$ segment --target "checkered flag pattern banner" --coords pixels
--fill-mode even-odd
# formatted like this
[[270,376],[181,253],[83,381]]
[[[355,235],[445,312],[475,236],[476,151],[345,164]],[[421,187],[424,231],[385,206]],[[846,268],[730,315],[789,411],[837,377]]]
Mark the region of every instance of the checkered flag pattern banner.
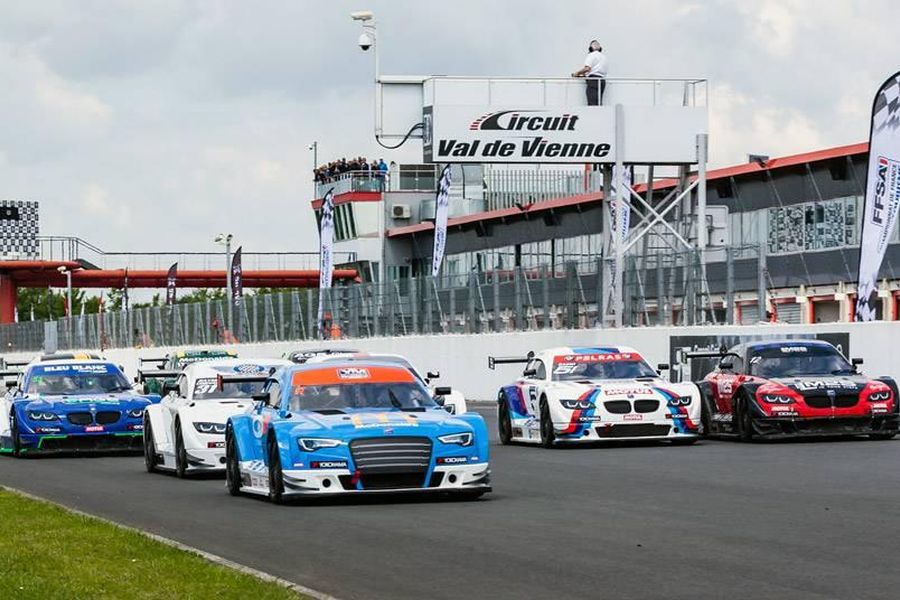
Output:
[[875,100],[873,115],[873,132],[879,132],[886,128],[895,131],[900,127],[900,75],[896,75],[887,81],[879,92]]
[[893,231],[900,213],[900,73],[896,73],[885,81],[874,96],[865,196],[861,221],[862,225],[858,271],[856,321],[871,321],[877,317],[876,309],[880,300],[878,282],[881,266]]
[[29,201],[0,200],[0,259],[38,259],[39,209],[38,201]]

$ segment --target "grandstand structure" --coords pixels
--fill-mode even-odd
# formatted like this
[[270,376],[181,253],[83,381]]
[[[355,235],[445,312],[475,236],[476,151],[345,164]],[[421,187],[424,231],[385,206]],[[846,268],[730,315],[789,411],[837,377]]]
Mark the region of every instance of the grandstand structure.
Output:
[[[688,200],[680,213],[674,210],[665,216],[670,228],[659,228],[628,249],[624,267],[625,325],[716,323],[752,323],[765,320],[797,323],[852,321],[862,204],[868,147],[863,143],[774,158],[758,158],[748,163],[707,172],[705,282],[695,281],[701,272],[695,253],[678,249],[671,238],[678,232],[693,243],[697,240],[696,193]],[[490,287],[493,281],[531,288],[523,301],[529,319],[543,320],[541,295],[548,279],[551,295],[565,295],[566,279],[575,275],[586,304],[597,303],[602,269],[604,220],[610,201],[604,190],[604,173],[588,165],[560,168],[468,164],[454,169],[445,261],[441,276],[432,284],[418,286],[423,302],[450,289],[458,289],[457,305],[464,307],[471,277]],[[406,282],[429,274],[433,247],[435,186],[438,170],[434,165],[400,165],[384,179],[350,172],[333,184],[319,186],[320,193],[330,186],[336,187],[336,250],[354,252],[354,265],[371,282],[381,273],[388,287],[409,288]],[[882,267],[879,313],[881,319],[898,320],[900,293],[900,240],[895,230]],[[697,175],[655,176],[646,169],[637,173],[634,191],[653,207]],[[644,214],[635,201],[632,206],[632,224]],[[311,205],[317,211],[321,201],[316,198]],[[596,305],[587,312],[596,315]]]

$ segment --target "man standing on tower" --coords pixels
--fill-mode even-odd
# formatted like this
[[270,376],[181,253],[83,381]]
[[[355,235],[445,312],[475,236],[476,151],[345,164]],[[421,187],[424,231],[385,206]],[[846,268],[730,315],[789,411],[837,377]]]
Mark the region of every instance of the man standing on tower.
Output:
[[582,68],[577,71],[572,73],[572,77],[583,77],[587,78],[587,86],[586,90],[587,102],[588,106],[595,106],[602,105],[603,95],[605,91],[606,83],[605,79],[607,75],[608,63],[606,56],[603,54],[602,49],[598,40],[592,40],[589,45],[589,51]]

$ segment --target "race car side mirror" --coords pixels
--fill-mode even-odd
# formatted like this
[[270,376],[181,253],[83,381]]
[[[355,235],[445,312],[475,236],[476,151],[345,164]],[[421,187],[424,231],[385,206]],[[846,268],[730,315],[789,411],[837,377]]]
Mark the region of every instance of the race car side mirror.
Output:
[[670,365],[667,363],[660,363],[657,365],[657,369],[660,373],[662,371],[666,371],[670,369]]
[[430,380],[439,379],[440,377],[440,372],[438,371],[431,371],[427,372],[427,378]]
[[165,383],[162,387],[162,396],[166,396],[173,393],[177,394],[179,390],[179,385],[175,382]]
[[15,389],[18,385],[17,381],[11,380],[5,382],[5,387],[8,389]]
[[253,402],[260,402],[267,403],[269,398],[269,393],[257,393],[251,395]]
[[435,387],[434,394],[437,396],[446,396],[452,394],[452,388],[448,386]]
[[733,363],[729,362],[720,362],[718,366],[719,370],[732,370],[733,368]]
[[525,369],[523,372],[523,376],[527,378],[528,377],[532,377],[536,376],[537,372],[537,370],[532,368],[530,369]]
[[854,367],[857,367],[863,364],[864,364],[864,360],[861,358],[853,358],[852,357],[851,362]]

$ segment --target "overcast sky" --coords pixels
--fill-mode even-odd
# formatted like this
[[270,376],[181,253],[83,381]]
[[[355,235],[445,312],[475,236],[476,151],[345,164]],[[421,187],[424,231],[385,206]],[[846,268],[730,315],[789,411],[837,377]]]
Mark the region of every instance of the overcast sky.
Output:
[[3,0],[0,8],[0,198],[40,200],[43,234],[80,236],[106,250],[214,250],[214,233],[231,230],[247,250],[314,250],[317,240],[310,206],[312,157],[307,144],[318,139],[320,161],[351,154],[413,162],[421,159],[419,148],[393,153],[379,151],[372,137],[372,55],[356,48],[359,26],[347,17],[351,10],[372,9],[378,17],[383,74],[418,74],[561,76],[580,66],[589,39],[600,38],[610,60],[610,77],[693,76],[710,78],[711,158],[714,166],[742,162],[748,152],[779,155],[862,141],[868,135],[868,110],[877,85],[900,67],[900,5],[897,1],[725,0],[711,2],[512,0],[335,0],[221,1]]

